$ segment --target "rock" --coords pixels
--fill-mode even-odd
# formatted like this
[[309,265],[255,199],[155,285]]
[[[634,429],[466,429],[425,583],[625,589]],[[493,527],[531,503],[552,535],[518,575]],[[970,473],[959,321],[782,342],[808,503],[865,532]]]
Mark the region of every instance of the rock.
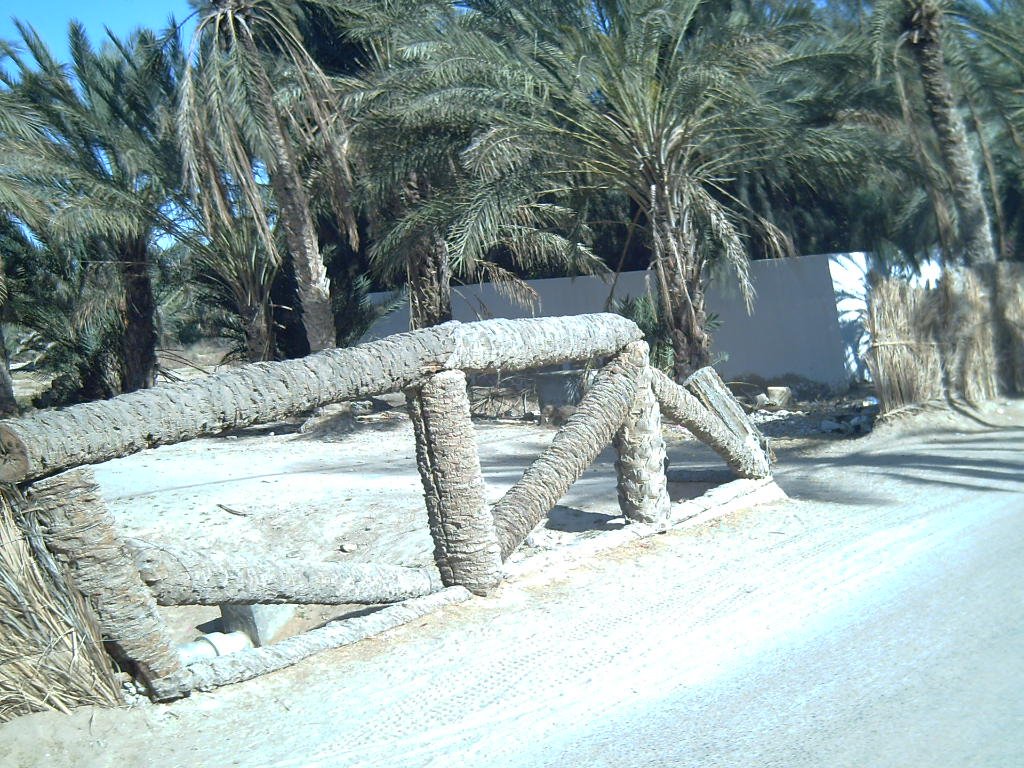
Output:
[[863,414],[854,417],[850,422],[850,424],[854,432],[865,434],[869,433],[873,427],[872,420],[870,416]]
[[769,386],[767,389],[767,398],[769,402],[777,408],[781,408],[791,404],[793,397],[792,390],[786,386]]
[[543,549],[553,549],[556,545],[549,533],[539,530],[535,530],[528,535],[525,541],[527,547]]
[[352,553],[358,551],[358,545],[348,542],[344,542],[339,545],[339,550],[344,553]]
[[755,398],[754,405],[754,409],[759,410],[767,408],[774,405],[770,398],[764,393],[758,393]]

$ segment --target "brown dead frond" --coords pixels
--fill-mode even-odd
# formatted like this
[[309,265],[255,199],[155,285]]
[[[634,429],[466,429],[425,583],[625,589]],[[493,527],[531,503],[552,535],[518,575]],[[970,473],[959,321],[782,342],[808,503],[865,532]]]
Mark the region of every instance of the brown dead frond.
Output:
[[918,323],[925,300],[925,291],[900,280],[885,280],[875,285],[869,305],[868,322],[872,340],[868,363],[883,410],[887,412],[913,404],[939,399],[943,396],[942,369],[937,344],[928,332],[921,330]]
[[118,683],[110,659],[103,649],[99,630],[90,610],[79,593],[70,585],[66,571],[46,550],[38,527],[31,515],[25,514],[26,503],[17,490],[9,486],[0,486],[0,722],[35,711],[52,710],[66,712],[75,707],[88,704],[116,706],[122,703]]
[[896,279],[884,280],[875,286],[869,308],[869,328],[873,339],[869,364],[884,412],[892,412],[915,405],[941,401],[964,401],[973,405],[992,398],[998,394],[996,349],[993,331],[991,305],[982,280],[969,269],[944,275],[937,287],[927,288]]

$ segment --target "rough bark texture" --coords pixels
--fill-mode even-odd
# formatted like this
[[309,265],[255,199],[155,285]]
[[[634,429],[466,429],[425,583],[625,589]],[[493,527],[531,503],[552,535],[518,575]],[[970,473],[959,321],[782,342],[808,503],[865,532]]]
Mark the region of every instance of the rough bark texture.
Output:
[[[12,378],[10,372],[8,355],[1,321],[0,324],[0,417],[15,415],[19,411],[14,394]],[[2,262],[0,262],[0,269],[2,269]]]
[[501,557],[493,519],[485,501],[485,488],[476,446],[464,373],[456,370],[443,372],[430,377],[421,386],[407,390],[407,399],[416,439],[417,464],[423,485],[430,531],[434,541],[434,558],[445,586],[461,585],[477,594],[485,594],[501,581]]
[[[1019,395],[1024,392],[1024,265],[1012,262],[978,265],[973,272],[984,289],[987,310],[991,321],[991,335],[994,359],[992,374],[996,380],[998,391],[1008,395]],[[992,397],[992,393],[984,392],[983,397]],[[977,380],[983,379],[982,375],[976,375]]]
[[83,404],[57,411],[43,411],[22,419],[0,422],[0,482],[22,482],[86,463],[97,463],[159,445],[170,444],[231,429],[277,420],[328,404],[403,389],[418,381],[426,371],[440,369],[456,347],[451,325],[400,335],[354,348],[328,351],[299,360],[250,364],[237,369],[178,384],[165,385],[108,400]]
[[472,595],[462,587],[450,587],[440,592],[385,608],[368,615],[329,623],[325,626],[265,647],[242,651],[192,665],[187,668],[193,689],[207,691],[219,686],[240,682],[292,665],[318,652],[348,645],[417,619],[445,606],[463,602]]
[[[311,353],[335,347],[335,326],[331,307],[329,279],[321,254],[308,196],[291,141],[287,135],[274,100],[273,87],[265,70],[257,66],[252,70],[253,82],[274,156],[270,177],[271,184],[280,209],[279,218],[295,271],[302,308],[303,323]],[[260,54],[250,32],[238,37],[253,61],[259,60]]]
[[275,330],[273,321],[272,310],[269,303],[243,308],[241,320],[243,325],[245,337],[247,361],[251,362],[268,361],[273,359],[275,352]]
[[[650,198],[647,203],[653,259],[659,287],[660,310],[667,322],[673,349],[673,374],[679,382],[694,371],[710,363],[710,337],[706,329],[704,290],[702,279],[703,261],[698,254],[691,216],[680,197],[662,183],[654,182],[650,188]],[[664,172],[658,177],[666,178]]]
[[952,197],[959,219],[960,243],[964,250],[964,261],[969,266],[996,261],[996,255],[992,237],[989,217],[979,179],[979,167],[972,156],[963,119],[957,108],[946,66],[941,35],[943,9],[941,4],[914,3],[911,46],[917,62],[931,123],[937,135],[940,152],[951,186]]
[[16,483],[49,475],[74,466],[105,461],[159,445],[174,443],[227,430],[280,419],[332,403],[405,389],[440,369],[517,370],[611,354],[642,335],[634,323],[617,315],[597,314],[574,317],[487,321],[462,325],[454,323],[390,337],[349,349],[331,350],[299,360],[253,364],[183,383],[161,386],[105,401],[92,402],[57,411],[43,411],[26,418],[0,422],[0,482]]
[[602,313],[574,316],[511,320],[499,319],[461,325],[456,329],[457,343],[455,352],[446,364],[446,368],[476,372],[522,370],[616,354],[628,343],[642,339],[642,333],[632,321],[618,315]]
[[[409,294],[411,329],[418,329],[440,324],[452,320],[449,252],[443,233],[429,227],[421,233],[415,246],[409,248],[409,254],[406,265]],[[410,178],[406,193],[407,202],[415,206],[431,196],[431,185],[425,178],[413,172]]]
[[642,373],[638,384],[636,397],[624,424],[616,434],[613,442],[617,452],[616,469],[618,480],[617,488],[620,509],[627,519],[649,523],[666,520],[670,514],[671,502],[668,492],[665,470],[666,450],[661,428],[660,407],[652,389],[652,373],[648,365]]
[[670,331],[673,349],[673,374],[677,381],[682,381],[695,371],[710,364],[711,355],[710,350],[711,339],[705,328],[706,322],[704,291],[700,277],[684,276],[669,272],[669,294],[674,308],[671,314],[672,324]]
[[594,460],[624,422],[635,400],[639,379],[646,365],[647,345],[642,342],[633,342],[600,372],[575,412],[556,435],[551,445],[526,471],[522,479],[512,487],[494,507],[493,512],[503,559],[507,559],[542,518]]
[[409,288],[411,327],[417,329],[428,327],[452,320],[450,275],[447,244],[441,236],[424,236],[420,247],[410,257],[407,264],[407,280]]
[[708,410],[716,414],[725,424],[729,431],[739,437],[752,453],[767,457],[769,453],[767,440],[745,413],[739,403],[726,386],[713,367],[705,367],[692,374],[683,384],[684,388],[691,392]]
[[96,613],[104,639],[113,645],[118,655],[134,664],[140,677],[156,699],[175,698],[188,688],[182,677],[183,672],[165,623],[159,613],[154,599],[142,581],[128,548],[115,533],[112,519],[88,470],[77,470],[34,484],[31,489],[32,512],[39,517],[48,546],[69,569],[75,585],[89,601]]
[[996,280],[998,288],[997,298],[999,319],[1005,334],[1002,340],[1003,348],[999,352],[1003,360],[1003,368],[1007,392],[1019,396],[1024,394],[1024,264],[1017,262],[1000,262],[997,267],[997,275]]
[[145,238],[140,238],[126,249],[123,261],[119,263],[124,295],[124,328],[122,340],[121,371],[122,390],[128,392],[153,387],[156,376],[156,356],[157,334],[155,319],[156,315],[156,304],[147,256],[148,247]]
[[149,586],[159,605],[273,604],[278,603],[311,604],[378,604],[395,602],[437,591],[443,586],[435,569],[372,564],[353,564],[276,560],[268,554],[204,552],[154,544],[137,540],[128,540],[128,545],[138,567],[143,581]]
[[[685,427],[719,454],[740,478],[762,478],[771,475],[770,459],[763,447],[756,428],[750,425],[737,432],[716,409],[722,403],[727,403],[725,395],[732,399],[726,389],[724,395],[715,396],[713,404],[704,402],[687,389],[677,384],[659,371],[653,370],[654,390],[665,415]],[[735,422],[736,416],[734,411],[729,418]],[[739,415],[746,421],[741,409]]]

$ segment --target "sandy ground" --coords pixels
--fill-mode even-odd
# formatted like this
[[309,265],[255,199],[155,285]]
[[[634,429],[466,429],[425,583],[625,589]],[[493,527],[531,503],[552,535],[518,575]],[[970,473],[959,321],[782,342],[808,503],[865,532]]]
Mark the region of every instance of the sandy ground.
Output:
[[[472,601],[353,647],[319,655],[291,669],[166,706],[145,705],[119,711],[83,709],[68,717],[43,713],[0,726],[0,766],[351,765],[442,765],[457,757],[464,765],[666,765],[651,754],[642,762],[599,760],[600,718],[620,719],[680,690],[708,684],[784,637],[827,622],[825,609],[870,589],[914,559],[915,546],[935,533],[920,524],[922,509],[944,508],[998,485],[1001,515],[1020,510],[1023,405],[993,405],[981,415],[923,414],[856,440],[824,438],[778,440],[779,482],[795,500],[732,516],[726,521],[640,542],[568,568],[545,568],[503,586],[494,597]],[[121,528],[129,536],[214,547],[256,546],[280,556],[427,565],[430,554],[408,420],[398,411],[355,418],[328,414],[301,431],[298,421],[159,449],[98,466],[96,475]],[[624,525],[615,502],[613,456],[607,450],[517,555],[521,561],[543,551],[552,563],[575,542]],[[490,497],[496,500],[552,438],[555,430],[519,423],[481,422],[477,434]],[[714,454],[667,427],[673,466],[718,467]],[[183,639],[207,616],[186,612],[170,616]],[[697,496],[707,485],[679,484],[671,488],[675,499]],[[588,744],[570,748],[568,732],[590,732]],[[994,439],[1004,440],[999,460],[982,455]],[[307,608],[306,626],[327,617]],[[954,541],[962,522],[937,538]],[[786,764],[708,761],[700,764]],[[571,758],[592,749],[584,763]]]

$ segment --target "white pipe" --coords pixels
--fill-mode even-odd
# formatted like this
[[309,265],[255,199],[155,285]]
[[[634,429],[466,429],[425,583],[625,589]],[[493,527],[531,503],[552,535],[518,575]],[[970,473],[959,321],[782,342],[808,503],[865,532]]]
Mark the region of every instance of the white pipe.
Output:
[[229,632],[231,633],[212,632],[201,636],[193,641],[178,645],[177,649],[182,665],[187,665],[253,647],[252,641],[246,633],[241,631]]

